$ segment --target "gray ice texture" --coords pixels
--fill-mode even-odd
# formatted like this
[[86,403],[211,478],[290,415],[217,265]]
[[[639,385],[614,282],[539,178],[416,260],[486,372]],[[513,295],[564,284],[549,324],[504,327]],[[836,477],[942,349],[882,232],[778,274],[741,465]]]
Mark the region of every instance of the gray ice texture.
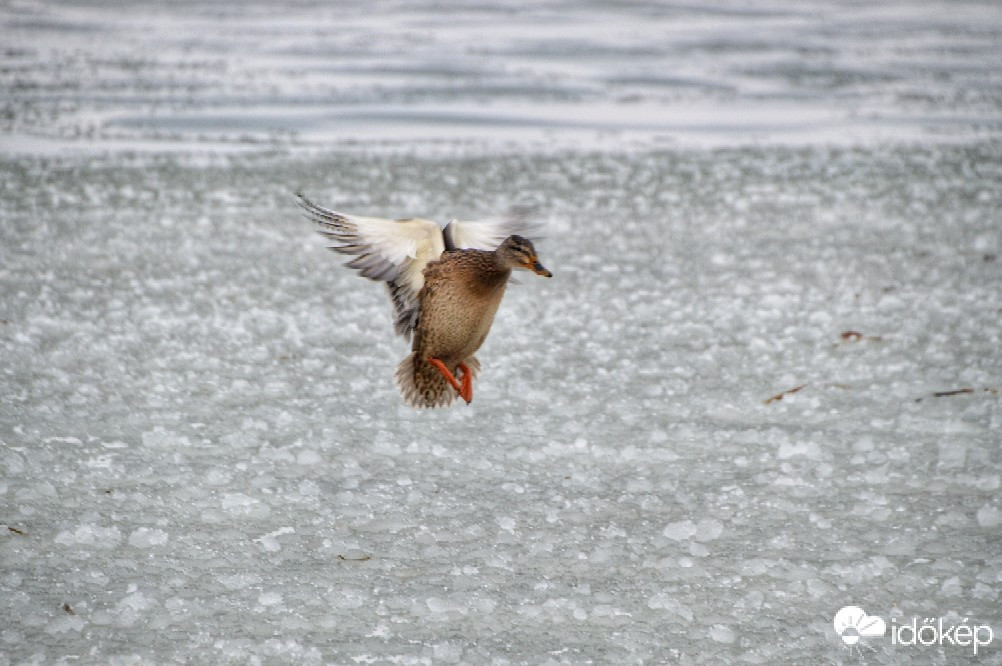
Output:
[[[531,3],[44,2],[12,0],[0,11],[0,664],[1000,664],[1002,656],[1002,6],[995,2]],[[338,210],[385,217],[480,218],[527,206],[545,231],[537,249],[553,280],[527,275],[510,288],[480,358],[484,364],[472,405],[419,413],[401,403],[392,374],[409,347],[394,335],[386,290],[346,270],[296,210],[297,189]],[[996,638],[988,647],[894,644],[892,632],[914,619],[990,628]],[[889,633],[848,645],[836,632],[832,617],[847,604],[884,619]]]

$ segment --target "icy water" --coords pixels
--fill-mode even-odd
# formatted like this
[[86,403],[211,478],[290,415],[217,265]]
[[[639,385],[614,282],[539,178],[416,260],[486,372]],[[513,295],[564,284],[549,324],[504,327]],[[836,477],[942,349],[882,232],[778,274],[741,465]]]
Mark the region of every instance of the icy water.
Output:
[[[542,4],[357,3],[11,3],[0,14],[0,664],[367,664],[999,664],[1002,657],[1002,10],[998,3]],[[472,405],[419,413],[401,404],[392,376],[408,345],[394,338],[386,292],[340,265],[295,209],[296,189],[341,210],[387,216],[482,217],[529,205],[546,227],[539,254],[555,278],[524,276],[510,289],[480,358],[484,365]],[[836,633],[832,617],[849,604],[883,619],[887,631],[849,646]],[[919,627],[968,627],[988,646],[925,632],[929,645],[906,645],[912,621]]]

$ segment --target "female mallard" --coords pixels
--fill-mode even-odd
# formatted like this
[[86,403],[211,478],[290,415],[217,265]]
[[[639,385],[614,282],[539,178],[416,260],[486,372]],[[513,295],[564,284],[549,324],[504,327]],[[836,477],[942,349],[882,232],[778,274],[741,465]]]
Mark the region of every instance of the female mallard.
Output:
[[528,227],[520,219],[503,222],[452,222],[443,229],[435,222],[423,219],[394,220],[346,215],[318,206],[299,194],[300,203],[309,219],[318,224],[320,232],[338,244],[330,248],[343,254],[358,255],[346,265],[360,270],[363,276],[386,283],[394,305],[396,333],[408,339],[413,336],[412,353],[399,364],[395,377],[406,403],[418,408],[448,406],[459,394],[468,404],[472,399],[472,381],[481,366],[474,355],[485,340],[513,269],[522,268],[550,278],[551,273],[540,264],[531,241],[515,233]]

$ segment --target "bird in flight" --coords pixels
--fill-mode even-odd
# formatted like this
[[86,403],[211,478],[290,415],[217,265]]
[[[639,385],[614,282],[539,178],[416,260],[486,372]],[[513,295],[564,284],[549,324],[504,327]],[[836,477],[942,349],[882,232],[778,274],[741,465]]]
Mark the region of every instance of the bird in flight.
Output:
[[553,276],[540,262],[532,241],[519,234],[532,231],[525,219],[517,218],[501,221],[452,221],[443,229],[434,221],[417,218],[395,220],[342,214],[318,205],[298,193],[300,205],[319,232],[334,242],[330,249],[355,257],[346,265],[360,271],[363,276],[386,284],[394,307],[395,333],[412,341],[412,353],[399,364],[395,378],[405,401],[416,408],[449,406],[458,395],[470,404],[473,393],[472,383],[481,366],[475,355],[487,336],[513,270],[522,268],[546,277]]

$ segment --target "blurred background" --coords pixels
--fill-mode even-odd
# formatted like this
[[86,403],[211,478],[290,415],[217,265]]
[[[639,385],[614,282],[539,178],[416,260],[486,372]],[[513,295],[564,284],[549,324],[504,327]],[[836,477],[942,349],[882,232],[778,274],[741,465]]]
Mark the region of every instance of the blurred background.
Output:
[[707,2],[486,2],[285,2],[74,3],[13,1],[3,6],[3,139],[6,149],[33,150],[66,144],[113,148],[156,146],[309,147],[323,149],[355,144],[484,142],[496,147],[507,142],[545,146],[642,146],[765,144],[872,144],[877,141],[932,141],[997,137],[1000,123],[1000,9],[995,2]]

